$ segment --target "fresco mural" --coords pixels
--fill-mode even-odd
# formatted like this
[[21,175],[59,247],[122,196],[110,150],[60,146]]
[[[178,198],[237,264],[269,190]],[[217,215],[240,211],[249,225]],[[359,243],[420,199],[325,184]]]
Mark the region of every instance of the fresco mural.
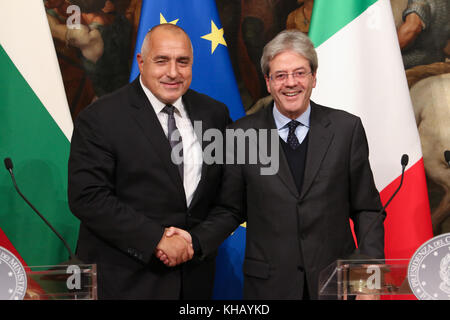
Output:
[[435,234],[450,232],[450,169],[444,160],[444,151],[450,149],[450,26],[450,0],[391,0],[402,56],[421,142],[431,209],[433,228]]
[[[72,116],[73,118],[85,107],[95,99],[124,85],[129,81],[130,63],[139,16],[140,0],[44,0],[47,16],[54,41]],[[71,28],[67,26],[66,22],[73,14],[70,8],[71,4],[79,7],[81,11],[80,23],[82,28]]]

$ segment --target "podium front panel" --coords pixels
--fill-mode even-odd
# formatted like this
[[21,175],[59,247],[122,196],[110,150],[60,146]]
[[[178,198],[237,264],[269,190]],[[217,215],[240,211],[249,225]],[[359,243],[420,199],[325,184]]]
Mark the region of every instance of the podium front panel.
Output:
[[97,300],[97,275],[96,264],[92,265],[67,265],[45,266],[37,266],[25,267],[27,278],[27,288],[24,300]]
[[319,299],[326,300],[336,300],[366,299],[371,298],[379,299],[385,297],[399,295],[407,296],[409,298],[415,298],[408,284],[407,272],[409,259],[393,259],[389,260],[379,259],[371,260],[337,260],[321,272],[319,279]]

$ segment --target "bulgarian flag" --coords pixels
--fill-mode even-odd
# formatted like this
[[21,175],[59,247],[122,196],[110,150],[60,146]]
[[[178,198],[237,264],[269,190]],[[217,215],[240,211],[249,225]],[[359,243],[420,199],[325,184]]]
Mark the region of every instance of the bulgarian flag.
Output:
[[[73,126],[46,14],[42,0],[0,1],[0,161],[9,156],[13,161],[15,177],[21,190],[34,205],[66,239],[71,247],[74,248],[78,230],[78,221],[70,212],[67,199],[67,163]],[[60,241],[45,224],[20,197],[14,189],[9,173],[4,167],[0,172],[0,245],[17,255],[22,262],[28,266],[57,264],[68,259],[68,254]]]
[[343,109],[361,117],[368,139],[370,154],[370,161],[377,187],[384,204],[399,185],[401,170],[400,161],[402,154],[409,154],[409,160],[402,188],[387,209],[387,217],[385,221],[385,253],[387,259],[409,259],[420,245],[433,236],[425,175],[420,142],[408,89],[391,8],[389,0],[315,0],[309,34],[317,50],[319,62],[317,77],[317,86],[312,95],[312,100],[318,103]]

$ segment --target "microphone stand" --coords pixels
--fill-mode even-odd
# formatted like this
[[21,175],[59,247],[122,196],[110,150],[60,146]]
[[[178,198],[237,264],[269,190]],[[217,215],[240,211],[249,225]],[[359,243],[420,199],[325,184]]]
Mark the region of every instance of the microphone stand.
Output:
[[5,158],[4,160],[5,166],[9,173],[12,179],[13,184],[15,188],[18,193],[23,199],[31,208],[46,224],[61,241],[69,253],[70,259],[60,264],[62,265],[84,264],[76,255],[75,255],[66,241],[59,233],[50,223],[29,201],[23,194],[20,190],[16,182],[15,177],[13,171],[13,167],[12,162],[10,158]]
[[402,171],[400,184],[383,207],[378,213],[376,217],[369,226],[367,230],[364,234],[359,242],[357,247],[352,254],[348,256],[345,260],[368,260],[373,258],[366,255],[361,254],[360,249],[365,240],[367,236],[372,230],[375,225],[379,222],[380,217],[386,218],[386,214],[385,210],[396,195],[400,189],[403,183],[404,177],[404,172],[409,160],[408,155],[404,154],[401,159]]

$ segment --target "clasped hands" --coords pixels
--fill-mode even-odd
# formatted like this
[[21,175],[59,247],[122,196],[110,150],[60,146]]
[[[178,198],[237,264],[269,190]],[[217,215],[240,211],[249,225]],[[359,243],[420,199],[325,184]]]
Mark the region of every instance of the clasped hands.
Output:
[[185,230],[173,227],[169,227],[171,228],[166,228],[163,236],[157,246],[155,252],[156,257],[162,261],[166,266],[173,267],[180,264],[192,259],[194,252],[191,235]]

